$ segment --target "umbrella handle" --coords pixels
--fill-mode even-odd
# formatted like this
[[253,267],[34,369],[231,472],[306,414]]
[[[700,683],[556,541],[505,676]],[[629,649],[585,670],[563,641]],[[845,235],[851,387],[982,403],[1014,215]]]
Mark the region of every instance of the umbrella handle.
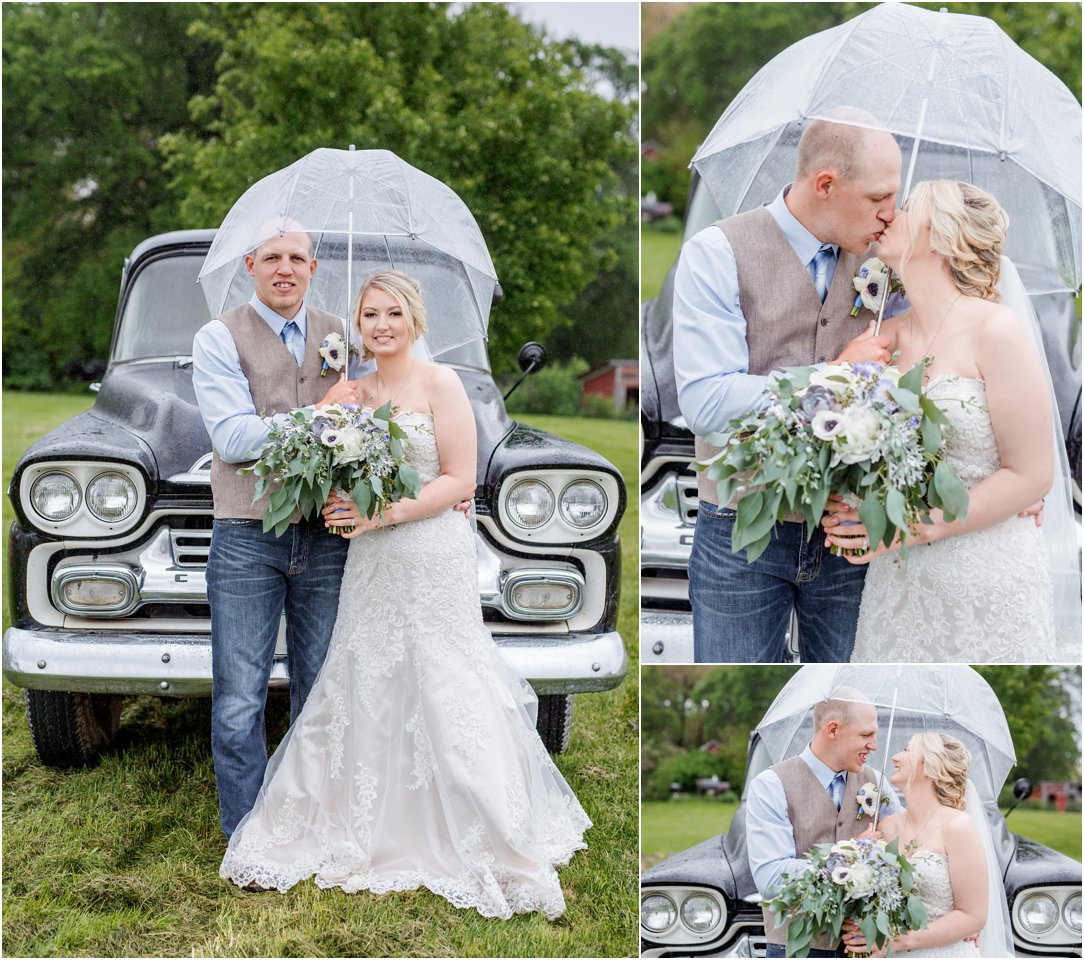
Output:
[[879,821],[880,807],[881,809],[880,796],[883,788],[885,771],[887,766],[888,752],[894,721],[894,717],[898,695],[898,685],[894,690],[892,704],[890,714],[888,732],[885,742],[885,753],[882,759],[882,764],[879,781],[877,785],[878,799],[874,813],[872,830],[876,831]]

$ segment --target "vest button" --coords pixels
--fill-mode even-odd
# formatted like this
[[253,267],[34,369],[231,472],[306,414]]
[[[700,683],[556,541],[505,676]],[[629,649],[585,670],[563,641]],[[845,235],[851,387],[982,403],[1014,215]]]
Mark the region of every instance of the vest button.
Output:
[[827,326],[829,321],[827,317],[823,317],[821,318],[820,319],[820,325],[823,326]]
[[819,356],[818,358],[818,362],[822,363],[826,362],[826,357],[824,356]]

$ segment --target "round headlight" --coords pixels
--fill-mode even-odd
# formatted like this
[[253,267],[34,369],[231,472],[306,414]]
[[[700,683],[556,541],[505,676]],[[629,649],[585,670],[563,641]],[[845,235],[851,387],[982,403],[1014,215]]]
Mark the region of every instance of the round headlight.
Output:
[[1026,896],[1019,909],[1019,917],[1022,924],[1029,933],[1039,935],[1045,934],[1054,927],[1058,920],[1059,914],[1058,905],[1052,897],[1046,894],[1037,893]]
[[67,473],[51,472],[43,474],[35,481],[31,490],[30,499],[35,510],[45,519],[56,522],[66,520],[75,514],[81,503],[81,492],[77,481]]
[[547,485],[537,480],[530,479],[520,481],[511,488],[506,501],[508,515],[515,524],[526,529],[535,529],[546,523],[553,515],[555,504],[553,494]]
[[720,906],[715,897],[705,894],[692,894],[684,900],[681,907],[681,919],[688,928],[698,934],[705,934],[719,924],[722,914]]
[[607,498],[602,488],[596,482],[588,480],[578,480],[566,485],[560,496],[560,512],[565,521],[574,527],[582,529],[590,527],[599,522],[605,514],[608,506]]
[[88,484],[86,494],[87,507],[94,516],[103,521],[112,523],[121,521],[130,516],[136,507],[138,496],[135,486],[127,476],[114,472],[107,472],[98,475]]
[[1063,907],[1063,917],[1066,924],[1069,928],[1079,935],[1082,929],[1082,895],[1079,893],[1075,893],[1068,898]]
[[661,933],[674,924],[677,915],[676,906],[669,896],[659,894],[650,894],[641,900],[641,924],[644,929],[656,934]]

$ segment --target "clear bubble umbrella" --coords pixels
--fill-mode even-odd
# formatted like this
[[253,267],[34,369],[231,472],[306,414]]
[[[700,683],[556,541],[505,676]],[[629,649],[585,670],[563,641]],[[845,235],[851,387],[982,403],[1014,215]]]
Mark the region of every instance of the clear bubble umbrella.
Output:
[[199,280],[213,317],[251,299],[253,287],[243,257],[271,236],[301,229],[312,235],[318,266],[305,301],[339,316],[348,316],[361,282],[371,273],[387,268],[399,269],[418,279],[426,302],[429,330],[425,340],[433,356],[485,337],[497,278],[484,238],[471,212],[452,189],[386,150],[343,150],[320,148],[252,185],[234,205],[222,223],[200,271]]
[[866,666],[862,665],[806,665],[791,678],[773,702],[756,729],[773,764],[800,752],[812,737],[812,716],[814,707],[840,687],[855,689],[878,708],[878,750],[867,762],[877,770],[883,770],[886,758],[901,750],[914,733],[939,731],[962,740],[972,756],[970,776],[983,800],[995,799],[1015,761],[1015,752],[1002,706],[985,680],[972,667],[961,665]]
[[1016,263],[1029,294],[1076,291],[1081,281],[1081,105],[1057,77],[1022,50],[989,18],[930,11],[903,3],[884,3],[841,25],[800,40],[776,56],[752,78],[730,104],[692,160],[725,217],[768,201],[793,177],[797,143],[807,123],[848,105],[874,115],[902,146],[904,163],[904,198],[913,182],[946,177],[971,182],[993,193],[1009,213],[1011,224],[1006,253]]

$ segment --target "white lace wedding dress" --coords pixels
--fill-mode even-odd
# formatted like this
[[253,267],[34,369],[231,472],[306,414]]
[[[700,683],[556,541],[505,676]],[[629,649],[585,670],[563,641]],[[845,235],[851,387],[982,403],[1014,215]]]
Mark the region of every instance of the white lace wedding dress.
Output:
[[[915,893],[926,907],[928,925],[955,909],[951,885],[948,859],[945,854],[918,849],[910,858],[915,868]],[[892,957],[969,958],[977,958],[981,955],[978,945],[973,941],[956,941],[947,945],[911,951],[892,952]]]
[[[255,806],[234,831],[219,873],[241,886],[251,883],[284,891],[311,875],[319,887],[379,893],[425,887],[456,905],[492,918],[537,911],[552,919],[564,912],[564,899],[554,867],[585,846],[581,835],[592,824],[537,736],[532,711],[537,702],[528,684],[513,675],[483,624],[478,598],[475,535],[463,514],[450,510],[436,517],[362,534],[351,543],[341,591],[338,617],[326,660],[304,708],[271,759]],[[431,416],[409,412],[400,416],[410,434],[406,455],[427,483],[440,472]]]
[[[895,553],[883,555],[870,562],[862,597],[852,662],[965,662],[969,663],[1042,662],[1056,659],[1052,576],[1044,539],[1032,518],[1013,517],[987,529],[909,548],[906,559]],[[966,487],[973,487],[999,468],[998,448],[986,405],[985,383],[981,380],[955,377],[935,377],[926,389],[951,422],[945,431],[946,457]]]

